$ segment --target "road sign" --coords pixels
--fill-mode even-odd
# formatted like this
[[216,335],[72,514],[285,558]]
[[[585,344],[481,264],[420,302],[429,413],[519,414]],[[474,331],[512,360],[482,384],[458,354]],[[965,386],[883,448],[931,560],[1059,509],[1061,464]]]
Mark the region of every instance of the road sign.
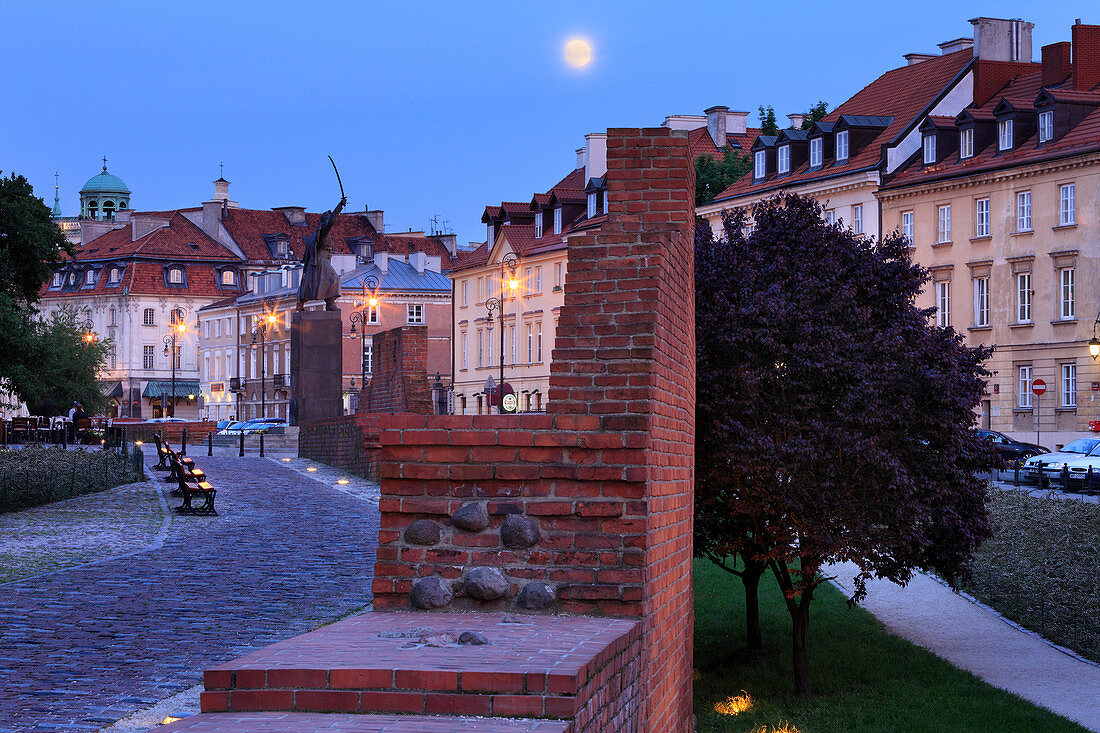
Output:
[[1034,394],[1038,396],[1044,394],[1046,390],[1046,384],[1044,380],[1040,379],[1036,379],[1033,383],[1032,390]]

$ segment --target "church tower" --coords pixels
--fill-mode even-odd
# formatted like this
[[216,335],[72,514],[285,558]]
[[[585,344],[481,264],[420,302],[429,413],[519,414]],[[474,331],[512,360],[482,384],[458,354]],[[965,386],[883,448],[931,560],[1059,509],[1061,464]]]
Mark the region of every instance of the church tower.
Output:
[[89,179],[80,191],[81,209],[80,215],[82,219],[112,220],[116,211],[130,208],[129,196],[131,192],[122,180],[107,172],[107,160],[104,155],[102,172]]

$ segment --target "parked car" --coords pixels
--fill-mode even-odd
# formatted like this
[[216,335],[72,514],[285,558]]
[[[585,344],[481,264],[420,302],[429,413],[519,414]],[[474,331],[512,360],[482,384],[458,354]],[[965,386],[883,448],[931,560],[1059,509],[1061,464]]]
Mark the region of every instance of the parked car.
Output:
[[246,434],[267,433],[271,428],[278,427],[285,427],[287,420],[280,418],[260,418],[255,420],[249,421],[249,424],[241,430]]
[[244,421],[227,421],[228,424],[218,430],[217,435],[235,435],[240,433],[240,427],[244,425]]
[[153,418],[144,422],[150,423],[154,423],[158,424],[163,423],[182,423],[191,422],[191,421],[183,418],[171,417],[161,417],[157,418]]
[[1013,466],[1017,462],[1037,455],[1049,453],[1049,449],[1039,445],[1019,441],[996,431],[979,429],[975,432],[981,437],[991,441],[998,455],[1006,466]]
[[[1087,489],[1094,493],[1100,490],[1100,446],[1093,453],[1066,461],[1067,475],[1067,485],[1062,488],[1083,491]],[[1092,473],[1091,486],[1089,482],[1090,468]]]
[[1087,457],[1095,457],[1100,456],[1100,438],[1082,438],[1073,441],[1058,451],[1034,456],[1026,460],[1023,465],[1022,478],[1028,481],[1038,482],[1042,474],[1049,480],[1058,480],[1066,463]]

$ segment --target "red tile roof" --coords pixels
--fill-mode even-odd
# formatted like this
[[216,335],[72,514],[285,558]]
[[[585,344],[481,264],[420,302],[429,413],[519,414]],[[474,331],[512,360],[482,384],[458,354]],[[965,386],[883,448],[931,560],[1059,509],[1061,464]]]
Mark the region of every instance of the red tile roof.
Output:
[[482,266],[488,263],[488,245],[483,243],[478,247],[472,250],[459,254],[458,260],[452,270],[452,272]]
[[108,285],[108,268],[104,267],[94,288],[74,290],[54,290],[43,288],[40,294],[44,300],[59,298],[84,298],[90,296],[113,295],[159,295],[179,297],[216,297],[242,294],[241,288],[219,287],[217,265],[208,263],[180,263],[186,273],[186,287],[170,286],[165,283],[165,263],[136,260],[132,260],[126,263],[120,282],[114,285]]
[[751,172],[734,183],[714,199],[716,203],[768,191],[788,188],[793,185],[872,168],[880,164],[882,156],[881,146],[893,140],[908,128],[973,61],[973,51],[969,48],[927,60],[915,65],[902,67],[886,72],[828,114],[823,121],[834,122],[844,115],[892,116],[892,122],[872,140],[863,145],[842,165],[825,165],[822,169],[810,171],[808,161],[802,163],[797,169],[777,180],[773,176],[755,183]]
[[218,242],[212,239],[179,212],[165,212],[150,218],[168,220],[168,226],[155,229],[134,241],[132,237],[134,221],[75,248],[74,257],[75,261],[89,261],[135,257],[195,261],[203,260],[222,261],[238,261],[238,257]]
[[[696,158],[702,155],[709,155],[717,159],[721,155],[721,151],[717,148],[706,127],[704,126],[689,131],[688,135],[692,158]],[[727,134],[727,145],[740,150],[747,154],[760,133],[759,128],[748,128],[746,134],[742,135],[736,134]]]

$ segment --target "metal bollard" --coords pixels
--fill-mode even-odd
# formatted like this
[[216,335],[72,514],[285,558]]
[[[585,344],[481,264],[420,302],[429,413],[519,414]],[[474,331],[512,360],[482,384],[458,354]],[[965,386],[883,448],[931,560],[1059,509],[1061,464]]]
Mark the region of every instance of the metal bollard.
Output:
[[186,456],[187,450],[187,428],[183,426],[182,430],[181,445],[180,455]]
[[1094,483],[1093,468],[1090,463],[1087,473],[1083,490],[1083,493],[1091,494],[1095,492]]
[[1020,483],[1020,462],[1021,461],[1017,460],[1014,466],[1014,486],[1019,489]]
[[213,431],[208,433],[208,456],[213,456],[212,449],[213,445],[212,444],[213,435]]
[[260,431],[259,436],[259,457],[265,457],[264,448],[264,433]]
[[64,424],[62,431],[62,445],[63,449],[67,449],[68,426]]
[[1060,478],[1063,492],[1069,492],[1069,480],[1068,478],[1069,474],[1067,465],[1064,464],[1060,473]]
[[244,435],[243,430],[239,433],[239,457],[243,457],[245,454],[244,439]]

